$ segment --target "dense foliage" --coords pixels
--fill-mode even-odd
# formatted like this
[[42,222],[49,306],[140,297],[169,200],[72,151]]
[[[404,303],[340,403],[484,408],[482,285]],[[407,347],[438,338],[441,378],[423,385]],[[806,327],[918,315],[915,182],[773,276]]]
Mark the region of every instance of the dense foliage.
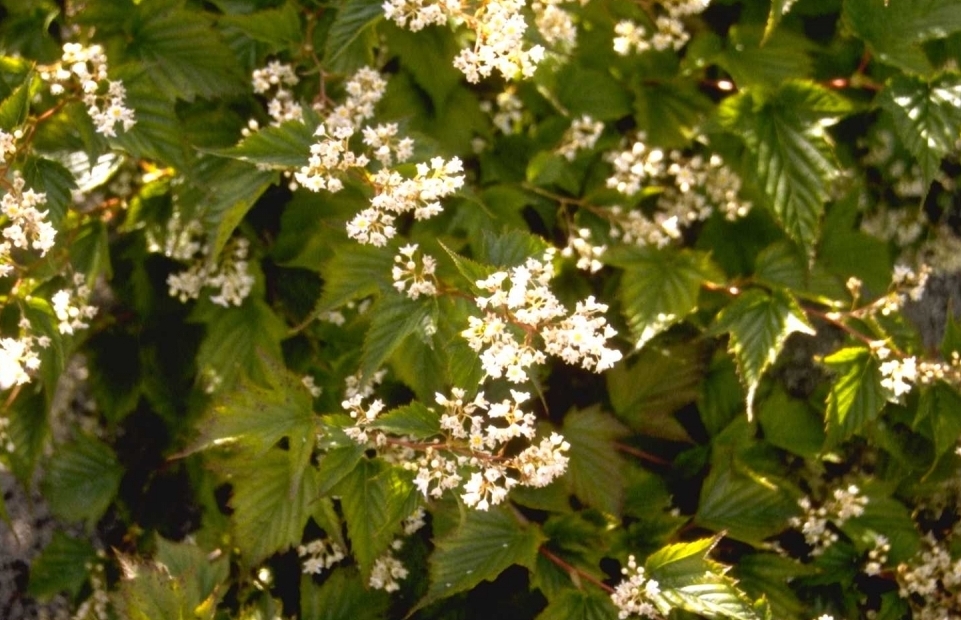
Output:
[[[69,0],[1,0],[0,52],[0,464],[41,494],[64,527],[32,563],[24,597],[67,597],[75,618],[423,619],[496,617],[583,620],[615,618],[961,618],[961,327],[928,283],[950,284],[961,266],[957,180],[961,173],[961,5],[955,0]],[[940,318],[922,330],[906,318],[912,306]]]

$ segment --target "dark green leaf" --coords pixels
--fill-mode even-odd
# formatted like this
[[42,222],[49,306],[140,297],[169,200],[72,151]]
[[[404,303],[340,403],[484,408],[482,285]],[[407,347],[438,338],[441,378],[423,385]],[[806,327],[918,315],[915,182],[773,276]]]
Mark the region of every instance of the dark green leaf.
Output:
[[430,585],[427,596],[428,601],[439,600],[470,589],[485,580],[492,581],[505,569],[515,564],[533,568],[543,536],[536,525],[520,523],[508,507],[494,507],[487,511],[473,510],[467,512],[461,524],[449,536],[437,541],[437,547],[430,559]]
[[0,129],[4,130],[9,133],[22,126],[26,119],[29,112],[31,82],[29,74],[21,85],[20,85],[8,96],[0,103]]
[[314,502],[317,498],[314,468],[303,458],[304,454],[309,458],[309,451],[273,449],[254,459],[242,453],[226,466],[234,489],[230,504],[233,509],[234,544],[239,548],[246,566],[253,567],[272,554],[295,545],[300,541]]
[[75,597],[88,578],[88,564],[96,559],[95,548],[86,540],[73,538],[58,530],[54,533],[53,538],[44,548],[40,555],[33,559],[30,566],[29,594],[42,600],[48,600],[59,593],[64,592]]
[[619,294],[623,312],[631,328],[635,341],[635,348],[641,348],[655,336],[676,323],[682,321],[696,309],[701,285],[706,282],[720,282],[724,277],[714,265],[706,252],[669,248],[634,248],[604,256],[604,261],[625,269],[620,281]]
[[880,104],[894,118],[894,127],[904,144],[918,160],[927,185],[939,174],[942,158],[955,151],[957,142],[961,137],[961,76],[947,74],[930,81],[902,75],[892,77],[879,98]]
[[171,95],[182,99],[191,100],[198,96],[208,98],[238,93],[244,90],[246,80],[239,70],[239,64],[233,54],[203,14],[183,9],[161,10],[144,11],[143,20],[132,34],[126,51],[129,55],[139,58],[152,79],[169,99]]
[[373,25],[383,17],[383,9],[380,3],[363,0],[346,0],[338,10],[327,36],[324,55],[324,60],[330,69],[337,71],[352,71],[367,63],[370,52],[362,47],[364,34],[372,29]]
[[416,401],[408,405],[394,409],[378,417],[370,426],[392,434],[412,437],[416,439],[427,439],[440,433],[440,422],[439,415],[418,401]]
[[226,309],[211,306],[209,315],[204,317],[208,325],[208,331],[197,353],[196,359],[198,367],[214,373],[220,381],[220,386],[229,389],[243,376],[257,382],[265,382],[270,371],[263,366],[263,359],[274,360],[282,359],[280,342],[287,334],[286,326],[263,301],[248,299],[241,307]]
[[623,469],[625,465],[618,452],[614,441],[629,431],[610,416],[594,408],[570,411],[565,415],[562,433],[570,445],[567,477],[572,492],[585,504],[614,515],[620,515],[623,503],[624,485]]
[[296,47],[301,41],[303,37],[300,19],[300,11],[296,3],[292,1],[286,1],[282,6],[254,12],[247,14],[231,14],[222,16],[218,22],[221,26],[227,26],[235,28],[254,40],[269,44],[274,49],[281,49],[285,47]]
[[306,165],[314,138],[313,130],[302,121],[289,121],[277,126],[268,126],[254,132],[232,148],[216,151],[216,154],[241,160],[249,163],[270,166],[282,169],[287,169]]
[[49,210],[49,220],[56,225],[65,215],[69,206],[73,203],[72,192],[77,187],[73,174],[59,163],[42,157],[29,157],[24,164],[22,171],[27,187],[46,194],[46,206]]
[[372,317],[371,324],[364,341],[361,369],[364,380],[368,379],[394,351],[408,335],[424,328],[424,323],[429,317],[431,308],[429,304],[398,294],[384,294],[371,310]]
[[327,577],[321,586],[317,586],[308,574],[301,578],[300,620],[379,620],[387,616],[389,597],[385,592],[366,588],[356,569],[337,568]]
[[612,121],[627,115],[631,112],[630,100],[626,92],[610,74],[594,69],[584,68],[574,63],[570,63],[563,66],[557,74],[557,98],[570,114],[577,116],[586,114],[599,121]]
[[390,287],[390,275],[394,256],[390,249],[364,245],[353,244],[340,247],[321,271],[324,278],[324,285],[318,306],[317,313],[338,308],[348,302],[368,296]]
[[101,517],[115,497],[124,471],[110,448],[98,440],[82,435],[72,443],[61,446],[49,463],[43,483],[44,494],[53,513],[63,520],[72,521],[84,520],[91,524]]
[[614,617],[618,612],[610,598],[594,590],[567,588],[558,596],[537,616],[536,620],[608,620]]
[[827,401],[826,424],[829,437],[832,442],[842,441],[860,430],[869,422],[874,420],[885,404],[886,397],[880,383],[881,376],[878,364],[870,350],[864,347],[852,347],[843,349],[824,359],[824,363],[838,374],[837,378],[833,384]]
[[875,56],[881,61],[914,73],[926,73],[932,69],[919,43],[933,39],[942,38],[961,30],[961,5],[953,0],[846,0],[843,4],[843,17],[853,31],[868,44]]
[[752,418],[754,397],[762,375],[778,356],[788,336],[795,332],[813,335],[814,331],[807,322],[806,316],[791,296],[783,292],[768,294],[756,289],[752,289],[745,292],[719,314],[713,329],[715,333],[729,332],[729,349],[736,360],[740,377],[747,390],[746,403],[748,418]]
[[335,493],[340,496],[352,552],[365,578],[369,576],[374,563],[389,547],[395,536],[400,530],[401,521],[413,510],[412,501],[416,500],[416,491],[412,483],[398,469],[379,460],[364,460],[335,487]]

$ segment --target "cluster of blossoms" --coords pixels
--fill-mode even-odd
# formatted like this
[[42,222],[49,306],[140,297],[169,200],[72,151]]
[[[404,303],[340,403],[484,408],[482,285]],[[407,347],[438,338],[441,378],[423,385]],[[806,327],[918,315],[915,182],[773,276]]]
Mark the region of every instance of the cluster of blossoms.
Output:
[[924,295],[926,285],[932,269],[926,265],[922,265],[917,272],[905,265],[899,264],[894,267],[889,293],[879,301],[881,313],[886,316],[899,311],[908,300],[916,302],[921,300]]
[[432,296],[438,294],[434,280],[434,275],[436,268],[436,261],[433,257],[421,253],[418,262],[418,244],[407,244],[399,249],[399,254],[394,257],[395,264],[392,269],[392,277],[395,289],[406,294],[410,299],[418,299],[421,295]]
[[961,617],[961,560],[954,559],[951,554],[952,540],[957,533],[957,526],[947,540],[939,540],[931,533],[927,533],[922,539],[922,548],[909,562],[900,564],[897,569],[897,578],[900,596],[910,602],[915,618],[922,620],[937,620]]
[[65,92],[67,84],[74,82],[78,84],[82,93],[82,99],[98,132],[108,137],[116,137],[116,126],[119,122],[125,131],[129,131],[136,123],[135,112],[126,106],[126,92],[122,81],[108,79],[107,59],[101,46],[97,45],[86,46],[76,43],[66,43],[63,47],[63,53],[60,63],[52,69],[41,73],[42,78],[51,82],[50,90],[55,96]]
[[491,101],[485,100],[480,103],[481,110],[491,115],[492,121],[497,129],[506,135],[517,133],[520,129],[523,116],[524,106],[522,101],[517,95],[516,87],[511,84],[497,95],[493,105]]
[[[92,590],[89,597],[78,607],[72,620],[108,620],[113,617],[110,611],[110,598],[107,588],[107,579],[103,562],[93,562],[86,565]],[[101,549],[97,555],[102,559],[107,556]]]
[[337,542],[327,539],[316,539],[304,545],[298,546],[297,551],[298,555],[302,560],[302,573],[307,574],[320,574],[342,560],[346,557],[345,551]]
[[75,330],[84,329],[89,326],[88,321],[96,315],[97,307],[87,305],[86,301],[90,296],[90,289],[86,284],[83,274],[75,274],[73,280],[73,290],[64,289],[55,293],[51,299],[51,303],[58,322],[58,329],[61,334],[74,334]]
[[567,258],[577,256],[576,266],[577,268],[594,274],[604,266],[599,259],[607,249],[607,245],[593,245],[591,242],[592,235],[590,229],[584,228],[580,228],[573,234],[569,236],[567,246],[561,250],[561,255]]
[[[386,83],[377,71],[365,67],[357,72],[346,84],[347,98],[343,104],[333,109],[314,133],[320,139],[312,146],[308,163],[293,174],[296,182],[311,191],[337,192],[344,188],[343,177],[351,170],[357,170],[375,191],[369,207],[357,214],[347,225],[348,236],[361,243],[383,246],[396,235],[395,218],[409,212],[417,219],[429,218],[443,211],[439,200],[457,191],[464,183],[462,162],[456,157],[446,161],[437,156],[428,163],[417,163],[414,178],[406,178],[390,166],[409,160],[413,153],[413,141],[408,138],[397,139],[397,124],[385,124],[374,127],[362,125],[374,115],[374,106],[383,96]],[[352,151],[351,139],[359,130],[363,137],[362,144],[369,153]],[[368,172],[373,159],[379,164],[379,170]]]
[[803,512],[801,516],[791,518],[789,522],[791,526],[800,529],[807,543],[811,548],[811,556],[820,555],[838,539],[838,535],[829,525],[838,527],[851,518],[862,515],[869,499],[862,494],[857,486],[852,484],[845,488],[839,488],[834,490],[830,499],[821,506],[815,506],[809,497],[804,497],[797,501]]
[[881,574],[883,568],[887,561],[890,550],[890,543],[887,537],[879,534],[875,534],[874,539],[874,546],[868,553],[867,563],[865,565],[864,572],[868,575],[875,576]]
[[[449,22],[466,24],[474,33],[474,46],[461,50],[454,60],[454,66],[464,74],[469,82],[476,83],[492,74],[495,70],[508,80],[531,77],[540,61],[544,58],[546,51],[541,45],[525,46],[524,36],[528,25],[522,12],[528,4],[523,0],[493,0],[479,4],[473,12],[466,9],[460,0],[387,0],[383,4],[385,16],[401,27],[416,31],[430,25],[444,25]],[[571,0],[538,0],[531,4],[536,26],[545,42],[567,48],[573,47],[576,40],[576,29],[569,15],[559,7]]]
[[7,157],[10,155],[14,155],[17,151],[17,141],[21,139],[24,135],[22,129],[17,129],[10,133],[0,130],[0,164],[4,164],[8,161]]
[[[574,313],[570,314],[551,291],[548,285],[553,276],[554,249],[549,249],[541,261],[531,258],[522,265],[494,273],[474,284],[490,295],[475,297],[475,304],[486,313],[483,318],[469,317],[469,327],[462,332],[472,349],[479,352],[482,365],[488,377],[495,378],[505,377],[511,382],[520,383],[528,380],[527,368],[546,361],[546,352],[595,372],[600,372],[613,366],[622,356],[618,350],[607,347],[607,340],[617,334],[602,315],[608,308],[591,297],[577,304]],[[533,335],[538,333],[543,341],[543,351],[534,344]]]
[[629,20],[620,21],[615,27],[615,36],[613,40],[613,48],[619,55],[626,55],[633,51],[640,53],[653,49],[660,51],[671,50],[680,50],[691,38],[683,22],[683,18],[702,13],[707,7],[711,0],[668,0],[658,4],[666,11],[653,19],[654,31],[649,33],[647,28]]
[[662,189],[657,202],[657,208],[651,216],[637,210],[626,211],[620,207],[612,207],[608,212],[612,223],[612,236],[625,242],[662,247],[680,237],[682,227],[707,219],[715,211],[722,213],[727,220],[733,220],[745,216],[751,208],[752,204],[739,198],[741,179],[725,165],[723,160],[719,155],[689,157],[675,150],[665,153],[662,149],[650,148],[639,135],[629,149],[609,154],[607,158],[613,167],[613,175],[607,179],[607,186],[627,196],[635,196],[648,186],[656,186]]
[[914,356],[900,357],[891,357],[891,353],[883,341],[872,342],[872,351],[881,362],[879,369],[882,376],[881,385],[889,401],[897,403],[903,402],[903,396],[909,393],[915,385],[929,385],[941,381],[957,386],[961,386],[961,354],[953,351],[948,361],[936,361],[920,360]]
[[0,390],[6,390],[16,385],[20,385],[30,382],[29,372],[36,371],[40,365],[40,360],[37,350],[50,346],[50,339],[46,336],[34,336],[30,331],[31,327],[29,321],[22,319],[20,323],[21,334],[18,338],[6,337],[0,339]]
[[295,98],[293,92],[290,88],[296,85],[299,80],[292,66],[278,61],[271,61],[264,67],[253,71],[252,78],[252,85],[255,93],[268,97],[267,108],[268,115],[273,119],[271,124],[278,125],[286,121],[303,120],[303,108]]
[[572,162],[580,150],[593,149],[604,128],[604,123],[596,121],[589,115],[584,115],[574,120],[563,136],[561,145],[557,148],[556,152]]
[[396,539],[392,544],[390,549],[375,560],[368,583],[371,588],[392,592],[399,590],[400,586],[399,581],[405,579],[408,575],[408,570],[398,558],[394,555],[394,551],[399,551],[403,545],[403,540]]
[[11,253],[13,248],[38,250],[42,257],[54,246],[56,230],[46,219],[47,211],[42,211],[38,208],[46,203],[46,195],[25,188],[25,181],[19,176],[13,179],[6,192],[0,200],[0,213],[7,221],[1,233],[4,241],[0,242],[0,277],[7,277],[14,269]]
[[216,293],[210,296],[211,302],[225,307],[241,305],[250,292],[254,281],[248,269],[249,242],[243,238],[236,238],[227,244],[216,263],[209,260],[210,246],[201,242],[202,236],[202,226],[194,219],[183,225],[176,212],[168,222],[166,240],[163,250],[165,255],[176,260],[191,263],[187,270],[169,275],[167,281],[170,295],[177,298],[182,302],[199,297],[204,288],[214,289]]
[[628,559],[628,565],[620,570],[626,579],[617,585],[611,597],[612,601],[619,610],[618,617],[623,620],[633,615],[657,620],[661,617],[651,600],[661,592],[658,582],[645,576],[645,569],[637,564],[635,557],[631,555]]

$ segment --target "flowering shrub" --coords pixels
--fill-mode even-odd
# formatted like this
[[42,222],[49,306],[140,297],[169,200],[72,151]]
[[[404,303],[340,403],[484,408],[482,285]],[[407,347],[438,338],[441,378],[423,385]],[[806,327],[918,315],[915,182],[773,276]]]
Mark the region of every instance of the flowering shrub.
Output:
[[956,184],[961,172],[961,5],[954,0],[385,0],[67,0],[0,1],[0,466],[39,492],[62,528],[30,564],[18,602],[0,601],[2,618],[25,600],[60,602],[59,615],[78,619],[484,617],[584,620],[602,618],[877,619],[961,617],[961,328],[954,317],[961,249]]

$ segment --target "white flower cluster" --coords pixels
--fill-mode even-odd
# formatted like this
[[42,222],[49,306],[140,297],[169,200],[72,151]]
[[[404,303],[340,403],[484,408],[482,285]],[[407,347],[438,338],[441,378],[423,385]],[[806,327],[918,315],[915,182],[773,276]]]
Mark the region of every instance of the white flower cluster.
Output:
[[[107,581],[103,562],[88,563],[86,567],[88,572],[90,585],[92,590],[88,598],[78,607],[72,620],[108,620],[113,617],[110,611],[110,597],[107,590]],[[97,555],[102,559],[107,556],[101,549]]]
[[476,83],[492,74],[495,69],[507,80],[532,77],[538,63],[544,58],[545,50],[540,44],[525,49],[524,34],[528,27],[522,12],[526,4],[525,0],[491,0],[482,4],[472,13],[465,10],[462,2],[455,0],[440,0],[436,2],[426,2],[422,0],[386,0],[383,5],[385,16],[401,26],[416,31],[430,24],[442,25],[449,20],[467,24],[473,31],[475,39],[473,48],[464,48],[454,60],[454,66],[463,72],[469,82]]
[[556,152],[572,162],[580,150],[593,149],[605,126],[601,121],[596,121],[589,115],[584,115],[574,120],[563,136],[561,145],[557,148]]
[[0,130],[0,164],[4,164],[7,163],[7,156],[16,154],[17,148],[17,141],[23,138],[23,132],[21,129],[17,129],[10,133]]
[[927,265],[922,265],[917,272],[903,264],[897,264],[894,268],[891,284],[887,295],[878,300],[877,305],[882,315],[886,316],[899,311],[910,300],[916,302],[921,300],[924,295],[927,282],[932,269]]
[[455,446],[465,442],[469,455],[443,452],[440,446],[428,449],[422,457],[408,464],[408,468],[416,471],[415,485],[425,497],[440,497],[445,491],[462,485],[462,469],[468,468],[471,477],[461,486],[461,497],[467,506],[482,510],[501,503],[512,488],[518,486],[544,487],[567,470],[569,445],[559,434],[553,433],[538,444],[532,444],[511,458],[501,456],[507,443],[519,438],[534,441],[536,420],[533,414],[524,411],[519,407],[530,398],[529,394],[511,390],[511,398],[497,403],[488,402],[481,391],[471,401],[465,402],[466,391],[455,387],[449,397],[437,393],[435,402],[445,408],[440,420],[441,427],[448,439],[447,446]]
[[596,302],[593,297],[578,303],[574,313],[567,317],[567,311],[547,286],[554,275],[552,263],[554,250],[550,248],[541,261],[532,258],[508,271],[499,271],[476,283],[477,287],[488,292],[488,296],[475,297],[475,304],[486,313],[483,318],[469,317],[469,327],[462,332],[473,350],[480,352],[481,362],[487,376],[495,379],[503,376],[513,383],[528,381],[528,367],[547,361],[545,353],[533,343],[533,335],[540,334],[547,352],[562,357],[567,363],[579,363],[586,369],[599,372],[611,367],[623,357],[619,351],[607,347],[607,340],[617,334],[600,314],[607,310],[607,306]]
[[561,255],[567,258],[577,255],[576,268],[592,273],[596,273],[604,266],[599,259],[607,249],[607,245],[593,245],[591,242],[592,235],[590,229],[584,228],[580,228],[573,234],[569,236],[567,246],[561,250]]
[[268,114],[273,120],[271,125],[278,125],[284,122],[295,120],[299,121],[303,119],[303,109],[300,103],[295,100],[293,92],[290,88],[296,85],[299,80],[292,66],[278,61],[271,61],[265,67],[252,71],[252,85],[255,93],[268,96],[267,109]]
[[953,558],[951,552],[953,535],[946,540],[939,540],[931,533],[927,533],[922,539],[922,549],[907,563],[903,563],[898,566],[897,575],[900,596],[910,602],[915,618],[922,620],[936,620],[961,617],[961,561]]
[[811,556],[820,555],[838,539],[838,534],[831,528],[831,524],[838,527],[851,518],[862,515],[869,499],[862,494],[856,485],[851,484],[847,487],[835,489],[830,499],[821,506],[816,508],[809,497],[804,497],[797,501],[803,512],[803,516],[791,518],[789,522],[792,527],[799,528],[811,550]]
[[657,620],[661,617],[651,600],[661,592],[658,582],[647,577],[644,568],[638,565],[634,556],[630,554],[627,566],[620,571],[627,578],[617,585],[611,596],[612,601],[619,611],[618,618],[624,620],[633,615]]
[[438,294],[434,280],[434,273],[436,269],[436,260],[431,256],[421,253],[419,263],[417,259],[418,244],[408,244],[400,248],[399,254],[394,257],[395,264],[392,269],[392,276],[395,288],[400,292],[404,292],[411,299],[418,299],[421,295],[432,296]]
[[308,391],[311,394],[312,398],[316,398],[320,397],[324,390],[319,386],[316,385],[315,378],[310,375],[306,375],[301,378],[301,383]]
[[87,305],[86,301],[90,296],[90,289],[86,284],[83,274],[74,274],[72,290],[64,289],[55,293],[51,299],[52,306],[58,321],[58,329],[61,334],[74,334],[76,330],[84,329],[89,326],[88,321],[96,315],[97,307]]
[[40,74],[42,78],[51,82],[50,90],[55,96],[65,92],[65,84],[74,81],[79,84],[83,101],[98,133],[108,137],[116,137],[116,124],[121,123],[124,131],[129,131],[136,124],[135,111],[126,107],[126,92],[122,81],[108,79],[107,59],[101,46],[97,45],[85,46],[78,43],[66,43],[63,47],[63,53],[60,63],[51,71],[45,71]]
[[491,115],[495,127],[503,133],[508,135],[516,133],[520,130],[524,108],[523,103],[517,95],[516,85],[510,84],[495,97],[496,109],[488,99],[480,103],[481,110]]
[[399,590],[400,586],[399,581],[405,579],[408,575],[408,570],[398,558],[394,555],[394,551],[400,550],[403,545],[403,540],[397,539],[392,544],[391,548],[375,560],[368,583],[371,588],[392,592]]
[[640,53],[653,49],[660,51],[671,50],[680,50],[691,38],[682,20],[685,17],[700,13],[707,8],[710,0],[668,0],[659,4],[666,12],[657,16],[654,20],[655,31],[649,34],[646,28],[630,20],[623,20],[616,24],[613,45],[615,52],[621,55],[626,55],[633,51]]
[[744,216],[751,210],[751,203],[740,198],[741,180],[718,155],[689,157],[675,150],[665,153],[662,149],[650,148],[640,135],[629,149],[609,154],[607,158],[613,167],[613,175],[607,179],[607,186],[627,196],[634,196],[647,186],[657,186],[662,190],[657,201],[657,210],[650,216],[638,210],[625,211],[620,207],[614,207],[608,211],[612,224],[612,236],[625,242],[662,247],[680,237],[682,227],[707,219],[714,211],[720,211],[729,222]]
[[[559,47],[563,50],[571,50],[576,46],[577,32],[576,27],[570,13],[562,9],[562,6],[572,0],[534,0],[531,4],[531,9],[534,14],[534,21],[536,28],[547,44]],[[580,0],[580,5],[585,5],[588,0]]]
[[918,370],[916,360],[914,356],[901,359],[895,358],[889,359],[881,363],[879,368],[882,376],[881,385],[885,392],[888,401],[897,403],[903,401],[902,397],[910,392],[914,384],[918,379]]
[[[357,72],[346,85],[348,96],[345,103],[334,109],[314,133],[320,140],[313,145],[308,163],[294,174],[295,180],[310,191],[338,192],[344,187],[342,177],[351,169],[359,170],[374,191],[369,208],[362,210],[347,225],[348,236],[363,244],[383,246],[396,235],[395,217],[410,212],[417,219],[426,219],[443,211],[439,200],[457,191],[464,183],[462,162],[455,157],[447,161],[437,156],[428,163],[417,163],[414,178],[406,178],[390,166],[408,160],[413,154],[413,141],[409,138],[397,139],[397,124],[361,127],[363,123],[373,116],[375,104],[382,98],[386,83],[377,71],[365,67]],[[351,139],[358,130],[362,132],[364,145],[371,155],[351,150]],[[373,174],[367,171],[373,157],[381,167]]]
[[45,336],[34,337],[30,331],[30,324],[26,319],[22,319],[20,325],[21,333],[18,338],[6,337],[0,339],[0,390],[6,390],[16,385],[20,385],[30,382],[29,372],[36,371],[40,365],[40,359],[37,352],[37,348],[47,348],[50,344],[50,339]]
[[868,552],[868,560],[863,571],[868,575],[875,576],[880,574],[887,561],[890,550],[890,543],[887,537],[879,534],[874,534],[874,547]]
[[335,541],[327,539],[316,539],[304,545],[298,546],[297,551],[298,555],[302,560],[302,573],[307,574],[320,574],[342,560],[346,557],[344,549]]
[[0,214],[8,221],[2,231],[4,241],[0,242],[0,277],[6,277],[13,271],[14,266],[11,254],[13,248],[38,250],[42,257],[53,247],[57,230],[45,219],[48,211],[40,211],[38,207],[46,203],[46,195],[25,188],[25,181],[19,176],[13,179],[6,192],[0,200]]
[[167,281],[170,295],[184,302],[190,299],[197,299],[204,288],[216,289],[216,293],[209,296],[212,302],[223,307],[240,306],[251,291],[254,281],[248,270],[248,262],[249,242],[243,238],[237,238],[227,244],[216,264],[207,259],[210,248],[206,245],[199,245],[199,256],[195,254],[185,258],[180,252],[185,247],[193,247],[196,242],[190,241],[176,247],[176,254],[171,256],[183,260],[191,260],[192,264],[187,270],[168,276]]

